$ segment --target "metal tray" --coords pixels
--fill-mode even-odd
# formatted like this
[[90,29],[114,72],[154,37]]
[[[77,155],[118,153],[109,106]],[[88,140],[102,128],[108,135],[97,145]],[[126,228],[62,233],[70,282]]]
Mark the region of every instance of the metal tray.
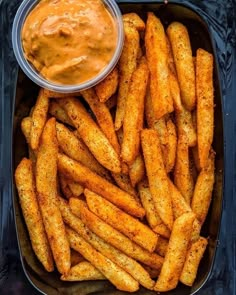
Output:
[[[219,29],[204,11],[190,3],[183,5],[171,3],[167,5],[153,1],[139,2],[141,1],[119,1],[122,12],[136,12],[145,18],[146,12],[151,11],[155,12],[161,19],[164,25],[168,25],[171,21],[176,20],[180,21],[186,25],[189,31],[194,55],[197,48],[201,47],[213,53],[215,57],[214,75],[215,97],[215,133],[213,146],[216,152],[216,180],[213,195],[213,199],[207,219],[202,230],[203,236],[209,237],[209,245],[200,266],[195,284],[192,288],[187,287],[180,284],[175,290],[165,293],[168,294],[193,294],[199,290],[209,278],[211,278],[216,271],[219,263],[219,232],[222,236],[222,229],[221,222],[225,199],[230,197],[229,193],[232,188],[232,183],[229,183],[224,175],[230,175],[230,166],[226,161],[229,157],[225,143],[230,140],[230,136],[228,132],[227,117],[230,110],[227,106],[225,88],[227,80],[222,80],[222,56],[219,51],[223,54],[225,48],[219,48],[219,41],[217,39],[216,30]],[[47,273],[35,257],[30,244],[28,235],[18,202],[18,198],[12,178],[13,188],[13,199],[14,213],[18,244],[20,252],[20,257],[25,274],[33,286],[40,292],[47,294],[98,294],[127,294],[124,292],[118,291],[107,282],[100,282],[66,283],[60,281],[57,273]],[[34,102],[39,88],[31,82],[20,70],[17,76],[17,69],[13,68],[16,87],[11,90],[16,103],[13,109],[13,128],[12,155],[13,159],[12,164],[12,173],[23,156],[27,156],[27,150],[25,141],[20,129],[20,122],[22,118],[28,114],[30,109]],[[156,293],[143,289],[133,294],[154,294]],[[10,132],[6,137],[11,145]]]

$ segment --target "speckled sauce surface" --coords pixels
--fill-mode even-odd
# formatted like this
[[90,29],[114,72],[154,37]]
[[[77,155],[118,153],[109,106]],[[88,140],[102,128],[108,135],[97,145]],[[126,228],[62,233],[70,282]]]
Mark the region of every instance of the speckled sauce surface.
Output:
[[[221,221],[217,243],[217,248],[213,266],[206,284],[196,294],[207,294],[226,295],[236,294],[236,213],[236,176],[235,172],[236,158],[236,78],[236,5],[234,0],[225,1],[219,0],[199,1],[201,0],[181,0],[177,1],[170,1],[169,4],[179,4],[184,5],[199,14],[208,27],[217,60],[216,63],[218,68],[222,106],[224,133],[224,154],[223,199]],[[18,74],[18,66],[13,53],[11,41],[11,29],[14,16],[21,1],[13,0],[0,0],[0,42],[1,46],[0,65],[0,180],[0,294],[4,295],[9,294],[41,294],[29,282],[23,270],[18,247],[13,208],[13,201],[14,189],[12,185],[12,164],[13,160],[12,149],[12,131],[18,122],[18,114],[13,115],[16,103],[16,109],[20,110],[19,117],[26,112],[30,106],[24,105],[19,108],[18,103],[15,99],[16,87],[18,78],[18,96],[24,96],[25,91],[29,94],[36,90],[32,85],[30,90],[25,88],[25,78]],[[68,292],[64,286],[58,286],[48,290],[47,294],[92,294],[120,295],[125,293],[117,291],[105,282],[95,282],[92,289],[88,287],[86,283],[82,283],[80,289]],[[151,4],[169,2],[167,1],[118,1],[122,6],[127,3],[141,5],[145,2]],[[37,275],[30,278],[38,287],[42,284]],[[150,295],[156,293],[142,289],[136,294]],[[189,290],[183,293],[175,292],[170,294],[190,294]],[[14,145],[20,146],[15,140]],[[217,141],[217,133],[214,141]]]

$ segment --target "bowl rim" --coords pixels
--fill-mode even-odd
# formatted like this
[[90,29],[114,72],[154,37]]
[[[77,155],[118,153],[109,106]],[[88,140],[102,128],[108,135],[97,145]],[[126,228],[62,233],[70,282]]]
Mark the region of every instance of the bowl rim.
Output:
[[103,70],[99,72],[96,76],[91,79],[76,85],[68,85],[58,84],[48,80],[43,77],[24,56],[24,52],[21,39],[21,34],[24,22],[26,18],[30,12],[39,2],[39,0],[23,0],[21,4],[18,9],[14,18],[12,29],[12,42],[14,54],[19,65],[25,74],[35,83],[41,87],[54,91],[64,93],[71,93],[81,91],[90,88],[94,86],[103,80],[114,68],[118,62],[119,59],[122,52],[124,41],[124,33],[122,15],[118,5],[115,0],[102,0],[106,7],[108,11],[111,15],[115,21],[117,30],[117,45],[113,55],[110,61]]

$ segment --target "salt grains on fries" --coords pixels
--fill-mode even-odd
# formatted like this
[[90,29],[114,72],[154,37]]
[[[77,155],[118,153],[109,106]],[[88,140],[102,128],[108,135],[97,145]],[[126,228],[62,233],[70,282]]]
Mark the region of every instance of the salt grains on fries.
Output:
[[[128,292],[136,292],[140,285],[150,290],[164,292],[174,289],[179,282],[192,287],[196,278],[199,264],[209,243],[202,235],[201,229],[209,210],[215,178],[215,153],[212,148],[214,119],[213,59],[212,54],[200,48],[196,50],[196,59],[193,55],[187,28],[179,22],[172,22],[166,30],[154,13],[148,11],[146,24],[138,14],[132,12],[123,15],[125,37],[123,50],[118,64],[104,80],[92,88],[73,94],[57,93],[50,90],[40,89],[35,105],[21,123],[21,129],[28,145],[29,159],[23,158],[16,169],[15,178],[20,203],[34,253],[47,271],[53,271],[55,264],[62,281],[81,282],[77,285],[80,291],[85,286],[81,281],[92,281],[90,286],[96,284],[95,280],[109,280],[117,289]],[[107,284],[100,281],[101,288]]]

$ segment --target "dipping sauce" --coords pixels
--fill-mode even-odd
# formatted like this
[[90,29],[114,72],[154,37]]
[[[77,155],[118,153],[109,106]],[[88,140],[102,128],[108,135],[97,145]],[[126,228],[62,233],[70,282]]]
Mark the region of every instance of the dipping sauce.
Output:
[[41,0],[26,18],[22,31],[22,41],[24,53],[26,58],[44,78],[54,83],[67,85],[80,84],[96,76],[106,67],[113,57],[117,44],[118,35],[116,25],[111,15],[104,5],[102,1],[98,0]]

